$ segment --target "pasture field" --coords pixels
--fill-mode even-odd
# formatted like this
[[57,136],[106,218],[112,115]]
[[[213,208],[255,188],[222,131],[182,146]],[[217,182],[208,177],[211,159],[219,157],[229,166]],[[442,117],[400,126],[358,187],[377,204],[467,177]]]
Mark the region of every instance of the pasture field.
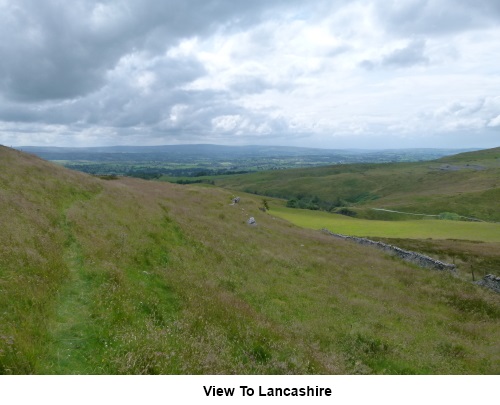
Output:
[[365,237],[416,239],[455,239],[486,242],[500,242],[500,224],[495,223],[475,222],[455,221],[432,219],[422,219],[398,221],[391,221],[369,220],[354,218],[342,215],[328,213],[324,212],[289,208],[273,204],[271,214],[287,220],[294,224],[305,228],[316,229],[325,228],[333,232],[352,236]]

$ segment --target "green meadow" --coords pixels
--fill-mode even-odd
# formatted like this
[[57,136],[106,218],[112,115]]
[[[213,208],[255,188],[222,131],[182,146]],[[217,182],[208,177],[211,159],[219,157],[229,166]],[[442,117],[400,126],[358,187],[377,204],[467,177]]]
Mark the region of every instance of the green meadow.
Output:
[[288,220],[294,224],[305,228],[316,229],[326,228],[332,232],[354,236],[367,237],[425,239],[455,239],[486,242],[500,242],[500,224],[494,223],[426,219],[395,221],[367,220],[319,211],[289,208],[277,205],[272,205],[272,215]]

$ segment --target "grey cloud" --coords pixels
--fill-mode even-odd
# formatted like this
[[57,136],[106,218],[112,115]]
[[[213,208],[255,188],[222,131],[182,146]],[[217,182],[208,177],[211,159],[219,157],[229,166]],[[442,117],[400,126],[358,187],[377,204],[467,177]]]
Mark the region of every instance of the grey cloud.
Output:
[[334,58],[339,56],[352,50],[352,47],[347,45],[341,45],[337,47],[332,47],[327,53],[326,55],[331,58]]
[[428,130],[448,132],[455,131],[482,131],[491,129],[497,121],[500,116],[500,97],[484,97],[473,101],[455,101],[434,110],[422,113],[420,117],[422,125],[426,126]]
[[359,65],[360,67],[365,69],[368,70],[372,70],[376,68],[377,66],[378,65],[374,62],[369,60],[364,60],[359,63]]
[[[205,70],[198,61],[190,58],[166,58],[158,58],[153,62],[149,62],[139,59],[137,66],[121,65],[108,75],[106,84],[96,91],[84,97],[80,97],[74,100],[48,101],[37,103],[24,103],[4,99],[0,99],[0,120],[6,121],[33,122],[37,121],[44,124],[64,124],[79,123],[79,125],[101,125],[123,127],[145,124],[154,124],[159,120],[163,110],[169,106],[181,102],[187,102],[185,92],[181,89],[182,85],[204,74]],[[154,79],[148,88],[144,89],[139,87],[138,80],[145,73],[150,73]]]
[[500,20],[500,2],[488,0],[413,0],[402,1],[396,0],[385,0],[383,1],[375,1],[375,14],[386,30],[407,36],[433,34],[446,34],[473,29],[478,29],[493,25],[497,25]]
[[449,114],[457,116],[466,116],[474,114],[481,111],[485,107],[486,101],[483,97],[475,102],[471,103],[455,102],[449,106],[446,112]]
[[396,49],[389,53],[384,55],[378,60],[363,60],[359,65],[363,68],[370,70],[381,67],[390,67],[401,68],[410,67],[416,65],[425,64],[429,64],[429,59],[425,54],[425,41],[421,39],[410,41],[407,47]]
[[238,76],[233,82],[230,86],[232,91],[239,94],[248,94],[261,93],[267,89],[268,89],[274,86],[267,81],[262,78],[253,76]]
[[[184,85],[205,74],[205,70],[199,61],[188,57],[165,57],[165,51],[183,38],[205,34],[211,30],[220,29],[222,22],[229,26],[234,23],[241,29],[256,20],[268,5],[267,1],[192,0],[181,2],[174,1],[132,0],[127,2],[111,1],[104,3],[93,1],[77,0],[67,4],[54,1],[21,0],[0,3],[0,121],[64,125],[79,128],[98,126],[118,128],[124,133],[134,132],[133,127],[175,132],[184,131],[202,133],[210,127],[211,118],[228,113],[248,114],[241,109],[233,106],[229,93],[217,94],[212,91],[195,92],[183,90]],[[233,92],[259,92],[270,85],[257,78],[243,77],[234,83]],[[164,125],[175,105],[188,105],[189,118]],[[142,74],[151,74],[150,88],[141,89],[139,81]],[[274,5],[294,3],[279,0]]]
[[[175,102],[181,103],[163,111],[162,120],[150,127],[153,135],[165,139],[170,139],[181,136],[185,139],[200,141],[216,141],[229,136],[249,140],[256,137],[287,132],[289,128],[288,123],[284,118],[271,114],[267,111],[251,111],[233,102],[227,92],[210,90],[211,91],[195,91],[182,93],[181,98],[175,98]],[[182,105],[179,116],[173,123],[170,116],[177,105]],[[229,127],[224,125],[217,125],[228,121],[232,123]]]
[[40,120],[41,115],[36,109],[17,104],[2,101],[0,104],[0,121],[13,122],[35,122]]
[[414,65],[419,64],[425,64],[429,62],[429,59],[424,55],[425,47],[425,40],[414,40],[404,48],[397,49],[382,58],[381,64],[388,66],[398,66],[405,67]]
[[63,7],[58,7],[52,2],[22,1],[14,5],[4,6],[1,15],[1,39],[0,49],[2,60],[0,71],[2,78],[0,87],[9,98],[27,101],[38,101],[46,99],[62,99],[87,93],[102,84],[105,70],[120,53],[120,47],[111,48],[107,52],[87,37],[81,20],[85,16],[77,16],[74,10],[82,9],[83,1]]
[[[154,54],[160,53],[183,38],[204,34],[222,24],[237,20],[239,28],[256,20],[268,3],[262,0],[252,2],[228,0],[189,0],[181,1],[131,0],[127,2],[113,1],[103,2],[79,0],[63,3],[53,0],[4,1],[0,7],[0,76],[0,90],[11,99],[27,101],[73,98],[87,94],[101,87],[105,82],[107,71],[113,68],[122,56],[137,49]],[[284,0],[273,4],[288,4]]]

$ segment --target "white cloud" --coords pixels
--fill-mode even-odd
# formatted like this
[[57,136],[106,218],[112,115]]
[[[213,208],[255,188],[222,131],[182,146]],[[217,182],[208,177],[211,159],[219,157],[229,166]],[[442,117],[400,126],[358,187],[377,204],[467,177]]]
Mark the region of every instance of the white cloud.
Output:
[[490,127],[500,127],[500,113],[499,115],[493,118],[488,122],[487,126]]

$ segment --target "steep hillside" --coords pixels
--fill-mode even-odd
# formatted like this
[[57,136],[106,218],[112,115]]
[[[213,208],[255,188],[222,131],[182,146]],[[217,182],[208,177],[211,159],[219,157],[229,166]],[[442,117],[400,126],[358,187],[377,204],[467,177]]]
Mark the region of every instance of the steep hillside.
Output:
[[500,199],[500,147],[488,150],[465,153],[429,162],[409,163],[340,165],[316,168],[263,172],[251,174],[232,176],[216,180],[217,185],[237,190],[283,198],[304,198],[309,199],[316,197],[325,206],[345,205],[368,208],[372,207],[429,214],[438,214],[444,212],[452,212],[462,215],[487,220],[500,221],[500,211],[497,206]]
[[[125,178],[107,181],[64,169],[30,156],[0,146],[0,374],[42,374],[182,373],[186,374],[277,373],[499,373],[500,300],[497,294],[456,278],[400,262],[377,251],[294,226],[259,210],[260,198],[244,197],[238,205],[229,205],[232,194],[224,189],[180,186]],[[257,226],[247,226],[248,216],[255,216]]]

